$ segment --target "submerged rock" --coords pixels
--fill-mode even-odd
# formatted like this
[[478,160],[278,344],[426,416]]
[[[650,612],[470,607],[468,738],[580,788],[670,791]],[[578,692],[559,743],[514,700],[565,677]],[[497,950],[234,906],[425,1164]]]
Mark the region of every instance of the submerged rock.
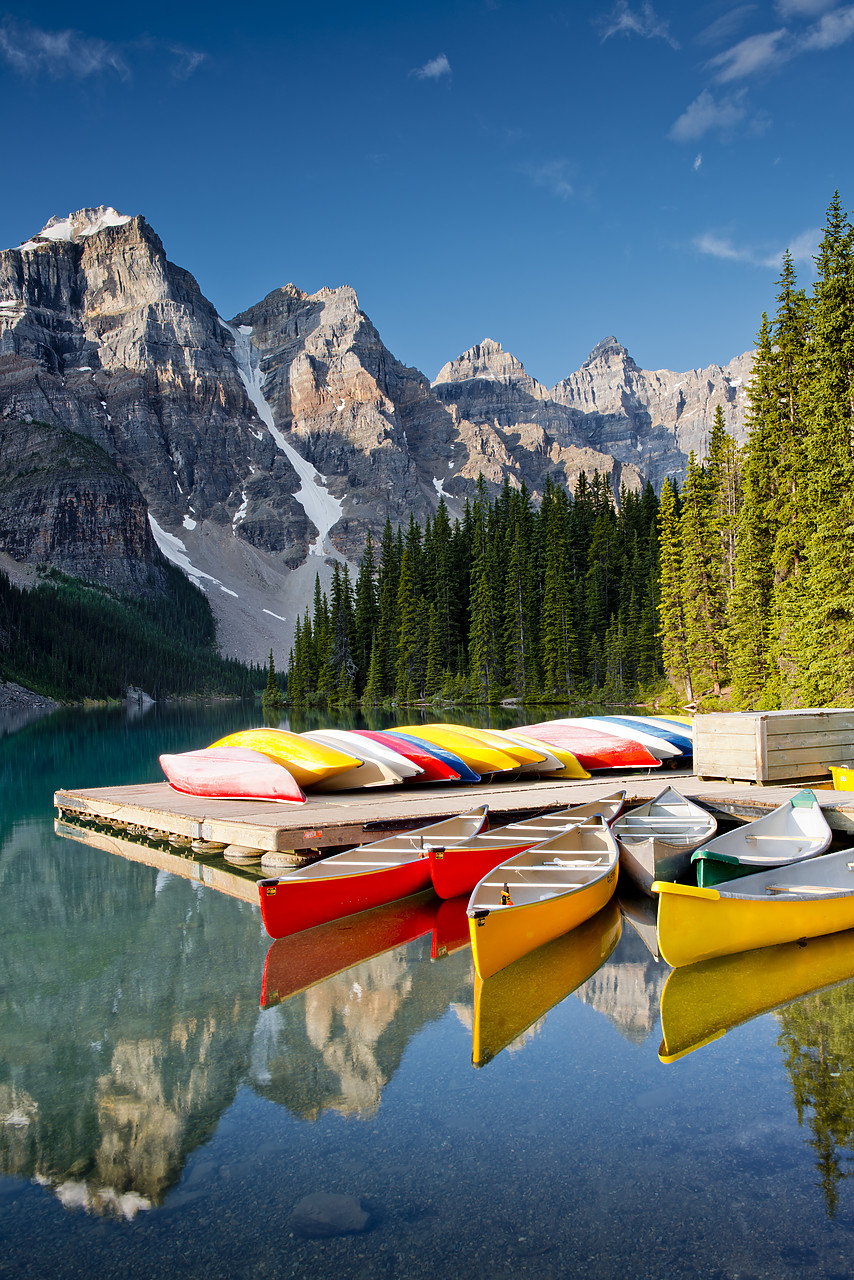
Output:
[[351,1195],[316,1192],[303,1197],[294,1207],[291,1217],[291,1226],[295,1233],[308,1238],[324,1238],[364,1231],[369,1224],[370,1214],[363,1208],[359,1198]]

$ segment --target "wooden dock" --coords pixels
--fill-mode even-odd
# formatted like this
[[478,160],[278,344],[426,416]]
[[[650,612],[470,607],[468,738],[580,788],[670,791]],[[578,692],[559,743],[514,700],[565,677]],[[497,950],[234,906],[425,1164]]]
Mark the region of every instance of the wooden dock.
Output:
[[[541,779],[454,787],[383,788],[311,795],[305,805],[296,806],[260,801],[217,801],[184,795],[161,783],[55,792],[54,800],[61,822],[136,828],[172,836],[244,846],[266,852],[323,851],[381,838],[384,833],[409,829],[487,803],[493,826],[544,810],[590,801],[624,787],[629,804],[642,803],[670,784],[720,817],[748,821],[773,809],[801,789],[796,786],[757,786],[700,779],[687,771],[669,770],[646,774],[610,772],[587,781]],[[854,793],[820,789],[815,791],[829,824],[835,831],[854,835]]]

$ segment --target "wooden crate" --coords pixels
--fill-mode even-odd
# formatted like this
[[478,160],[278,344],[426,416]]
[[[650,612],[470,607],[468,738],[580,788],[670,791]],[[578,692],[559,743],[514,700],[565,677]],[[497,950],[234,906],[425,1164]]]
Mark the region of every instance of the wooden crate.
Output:
[[829,777],[829,766],[854,762],[854,708],[828,708],[767,712],[713,713],[694,717],[694,767],[698,777],[746,780],[761,783],[777,783]]

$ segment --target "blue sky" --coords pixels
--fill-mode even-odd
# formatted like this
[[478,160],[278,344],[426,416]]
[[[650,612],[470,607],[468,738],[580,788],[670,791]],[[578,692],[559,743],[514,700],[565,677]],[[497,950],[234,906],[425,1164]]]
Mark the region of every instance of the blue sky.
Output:
[[36,232],[51,215],[101,203],[147,217],[172,260],[188,268],[226,319],[289,280],[307,291],[349,283],[394,355],[433,378],[442,364],[487,336],[498,341],[548,386],[576,369],[601,337],[614,332],[642,367],[680,370],[724,362],[752,345],[763,309],[773,309],[780,251],[789,245],[805,283],[827,204],[838,187],[845,207],[853,207],[854,5],[820,0],[704,4],[482,0],[422,4],[174,4],[66,6],[42,0],[0,11],[0,91],[5,122],[0,244],[11,247]]

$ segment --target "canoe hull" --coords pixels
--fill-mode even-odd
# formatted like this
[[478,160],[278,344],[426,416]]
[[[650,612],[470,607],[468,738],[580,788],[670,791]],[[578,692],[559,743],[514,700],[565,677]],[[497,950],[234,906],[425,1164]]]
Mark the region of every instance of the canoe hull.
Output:
[[659,882],[654,887],[659,894],[658,923],[659,948],[665,961],[675,967],[723,956],[854,929],[854,874],[850,874],[851,890],[809,899],[788,899],[739,896],[738,884],[729,895],[715,889],[702,889]]
[[661,761],[641,744],[627,739],[621,739],[600,730],[578,728],[554,722],[544,722],[519,727],[519,732],[530,738],[570,751],[586,771],[660,767]]
[[652,896],[652,885],[657,880],[675,881],[690,876],[692,849],[670,845],[663,841],[653,838],[628,843],[618,839],[621,869],[647,894]]
[[171,788],[184,794],[216,799],[252,799],[290,803],[305,803],[306,797],[289,770],[259,752],[240,748],[207,749],[175,754],[162,754],[158,759]]
[[279,939],[353,913],[361,912],[418,893],[430,887],[429,863],[426,855],[402,866],[378,868],[350,875],[300,880],[263,880],[258,883],[263,923],[269,936]]
[[564,893],[537,903],[506,907],[481,915],[469,917],[469,927],[476,972],[481,979],[486,979],[529,952],[563,935],[591,918],[609,902],[615,891],[618,872],[615,866],[606,875],[576,891]]

